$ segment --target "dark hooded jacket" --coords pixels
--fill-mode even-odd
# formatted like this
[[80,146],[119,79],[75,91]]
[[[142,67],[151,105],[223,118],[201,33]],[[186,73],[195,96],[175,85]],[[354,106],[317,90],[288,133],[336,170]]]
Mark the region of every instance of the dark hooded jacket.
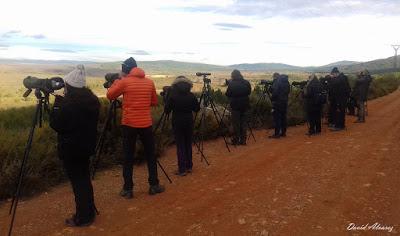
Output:
[[346,76],[342,73],[341,72],[337,78],[333,78],[330,80],[329,91],[329,96],[331,100],[341,104],[346,104],[347,101],[350,95],[351,89],[348,80],[347,76]]
[[232,79],[229,81],[227,90],[225,95],[230,99],[230,105],[232,109],[232,110],[245,111],[249,108],[249,96],[251,93],[251,86],[249,82],[243,78],[239,71],[236,70],[232,72]]
[[304,91],[304,96],[306,109],[307,111],[320,110],[322,106],[320,102],[319,97],[323,90],[323,86],[319,80],[315,77],[309,81]]
[[68,86],[66,97],[57,96],[52,110],[50,114],[50,126],[58,133],[58,150],[60,159],[70,159],[88,157],[95,152],[97,133],[97,128],[100,104],[98,99],[88,88],[75,88]]
[[368,93],[370,84],[372,80],[371,76],[367,75],[362,75],[364,76],[360,76],[356,81],[355,86],[353,90],[353,97],[358,101],[366,101],[368,98]]
[[169,96],[165,106],[165,111],[168,115],[172,110],[172,120],[173,126],[187,127],[189,128],[193,126],[193,112],[198,112],[200,109],[200,105],[197,99],[194,94],[190,91],[192,86],[190,82],[184,79],[180,81],[176,80],[172,86]]
[[272,85],[271,88],[271,100],[273,104],[278,106],[280,105],[284,105],[288,103],[288,97],[290,90],[290,86],[287,75],[279,75],[279,78],[274,80]]

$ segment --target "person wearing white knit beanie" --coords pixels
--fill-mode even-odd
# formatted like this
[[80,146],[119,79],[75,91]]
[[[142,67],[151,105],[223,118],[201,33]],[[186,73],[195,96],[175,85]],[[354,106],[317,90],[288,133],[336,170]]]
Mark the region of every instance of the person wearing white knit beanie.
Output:
[[79,64],[81,65],[77,65],[75,69],[66,75],[64,78],[65,83],[66,83],[71,86],[77,88],[81,88],[86,87],[86,74],[84,66],[84,65]]
[[86,87],[86,79],[84,65],[78,65],[76,68],[64,77],[65,87],[63,96],[56,95],[53,108],[50,114],[50,127],[54,129],[58,135],[58,156],[62,160],[65,172],[71,183],[75,198],[75,213],[70,217],[65,220],[65,224],[70,227],[90,226],[94,222],[96,215],[96,209],[94,199],[93,188],[90,176],[90,158],[95,152],[100,103],[96,95],[90,89]]

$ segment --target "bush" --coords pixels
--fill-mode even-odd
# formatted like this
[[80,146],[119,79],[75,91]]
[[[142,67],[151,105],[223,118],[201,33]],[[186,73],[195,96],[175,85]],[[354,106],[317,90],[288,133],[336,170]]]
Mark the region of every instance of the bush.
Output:
[[[20,166],[23,156],[28,134],[32,123],[35,107],[24,107],[5,110],[0,110],[0,199],[11,197],[14,191]],[[23,195],[31,195],[37,193],[46,189],[65,180],[64,173],[60,162],[57,157],[56,148],[56,133],[49,127],[47,122],[43,122],[43,127],[36,129],[31,152],[27,164],[27,170],[23,186]],[[112,129],[106,141],[105,149],[106,153],[102,156],[99,168],[102,168],[121,163],[122,152],[121,149],[121,134],[118,126]],[[370,89],[369,98],[371,99],[385,95],[396,90],[400,85],[399,75],[389,74],[381,76],[376,76],[371,85]],[[288,122],[290,126],[304,122],[304,112],[302,103],[302,99],[298,97],[299,90],[293,89],[290,95],[288,111]],[[156,133],[156,152],[157,156],[161,156],[166,147],[173,143],[172,128],[170,122],[166,122],[163,130],[159,129]],[[216,138],[222,134],[220,133],[229,134],[229,130],[225,128],[218,133],[218,123],[210,110],[206,116],[207,126],[204,135],[204,139],[211,139]],[[259,104],[262,123],[268,128],[272,126],[271,111],[271,103],[267,97],[266,102]],[[221,113],[228,101],[221,90],[215,90],[211,93]],[[99,130],[102,130],[107,115],[109,103],[106,99],[101,99],[102,104],[99,125]],[[255,114],[255,105],[259,99],[261,94],[261,88],[256,86],[250,97],[252,108],[248,113]],[[153,119],[157,122],[161,116],[163,111],[163,106],[161,105],[153,110]],[[140,163],[143,159],[143,149],[138,141],[137,162]],[[223,121],[230,127],[229,120],[226,115]],[[196,127],[195,134],[199,133],[198,126],[199,116],[195,126]],[[116,120],[120,121],[120,115],[118,112]],[[351,83],[354,78],[350,77]],[[162,101],[161,97],[158,98]]]

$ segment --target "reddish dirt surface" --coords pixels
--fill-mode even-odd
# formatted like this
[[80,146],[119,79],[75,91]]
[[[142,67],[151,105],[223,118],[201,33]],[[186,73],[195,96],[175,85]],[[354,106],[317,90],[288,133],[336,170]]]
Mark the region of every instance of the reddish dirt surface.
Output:
[[[31,199],[21,202],[17,212],[15,235],[232,235],[394,235],[400,233],[400,144],[400,90],[385,97],[369,102],[369,114],[366,124],[354,124],[355,117],[347,117],[347,131],[336,133],[324,130],[323,135],[315,137],[305,136],[306,126],[293,127],[289,129],[287,138],[276,140],[267,140],[265,131],[256,131],[257,143],[251,140],[246,147],[232,148],[232,152],[228,153],[221,139],[206,143],[206,154],[212,165],[208,166],[196,155],[194,173],[185,177],[176,177],[171,174],[176,169],[175,148],[171,148],[161,160],[173,178],[173,184],[168,184],[161,172],[159,177],[168,189],[165,193],[155,196],[147,196],[147,177],[145,166],[136,168],[135,176],[136,186],[134,199],[130,200],[121,199],[118,195],[122,183],[120,167],[100,173],[94,183],[96,201],[100,214],[92,226],[85,228],[68,228],[63,225],[64,219],[73,212],[73,199],[70,187],[67,183]],[[378,223],[394,227],[393,232],[381,231],[346,231],[347,226],[352,222],[358,225]],[[0,234],[4,236],[9,220],[7,213],[9,204],[0,206]]]

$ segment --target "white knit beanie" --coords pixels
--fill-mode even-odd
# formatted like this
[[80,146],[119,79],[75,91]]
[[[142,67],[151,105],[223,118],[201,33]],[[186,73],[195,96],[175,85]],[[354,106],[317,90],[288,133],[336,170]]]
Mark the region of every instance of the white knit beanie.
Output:
[[86,75],[84,66],[80,64],[81,65],[77,65],[76,69],[75,69],[65,76],[64,79],[65,83],[69,84],[70,86],[78,88],[82,88],[86,86]]

